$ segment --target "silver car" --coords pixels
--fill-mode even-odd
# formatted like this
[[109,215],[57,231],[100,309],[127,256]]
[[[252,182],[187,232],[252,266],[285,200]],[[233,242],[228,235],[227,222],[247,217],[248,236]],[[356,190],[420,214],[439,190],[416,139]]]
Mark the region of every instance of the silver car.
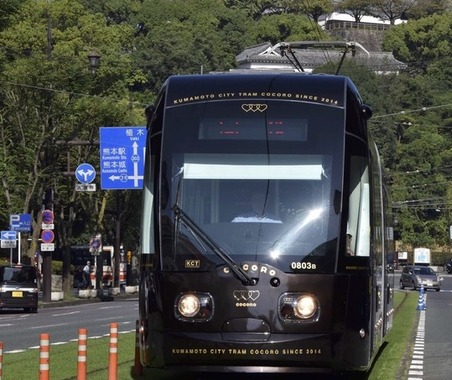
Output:
[[400,280],[400,288],[403,289],[406,287],[416,290],[423,286],[425,290],[429,289],[433,289],[440,292],[442,278],[430,267],[426,266],[417,266],[409,265],[405,266],[402,272]]

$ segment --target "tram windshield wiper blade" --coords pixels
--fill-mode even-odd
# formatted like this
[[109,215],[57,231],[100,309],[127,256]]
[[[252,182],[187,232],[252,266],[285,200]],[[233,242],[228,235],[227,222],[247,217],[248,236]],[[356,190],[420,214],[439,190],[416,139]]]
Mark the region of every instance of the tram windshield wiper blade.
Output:
[[202,240],[225,264],[227,264],[232,271],[237,277],[241,281],[246,285],[255,285],[255,280],[244,271],[222,248],[218,247],[216,243],[179,207],[176,203],[173,208],[176,218],[182,222],[194,236],[198,241],[198,238]]

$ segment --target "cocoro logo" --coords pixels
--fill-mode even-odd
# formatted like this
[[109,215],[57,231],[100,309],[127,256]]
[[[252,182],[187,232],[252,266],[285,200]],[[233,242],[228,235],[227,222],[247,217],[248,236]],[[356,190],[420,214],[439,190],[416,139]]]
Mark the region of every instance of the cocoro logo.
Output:
[[238,301],[255,301],[259,298],[260,294],[260,291],[256,290],[235,290],[233,293],[234,298]]
[[244,104],[240,107],[246,112],[264,112],[268,107],[268,105],[264,104]]

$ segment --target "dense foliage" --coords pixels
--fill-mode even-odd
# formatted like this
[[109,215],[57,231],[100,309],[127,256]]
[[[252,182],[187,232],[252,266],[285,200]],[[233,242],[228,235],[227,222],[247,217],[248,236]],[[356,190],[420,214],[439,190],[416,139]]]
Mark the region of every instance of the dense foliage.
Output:
[[[94,193],[81,193],[74,190],[75,177],[66,175],[83,162],[98,162],[98,130],[100,126],[144,124],[144,107],[153,102],[162,83],[171,74],[196,73],[230,69],[235,63],[235,56],[246,47],[267,41],[314,40],[331,38],[315,23],[322,14],[341,9],[348,12],[358,21],[365,15],[378,14],[392,22],[395,16],[408,18],[408,23],[394,26],[384,34],[384,51],[393,51],[396,58],[408,64],[408,70],[396,76],[379,76],[362,67],[347,65],[344,72],[356,82],[364,98],[374,109],[372,128],[387,168],[387,176],[392,188],[396,235],[401,244],[448,246],[448,226],[452,224],[451,147],[452,122],[451,63],[452,20],[447,1],[436,0],[426,7],[422,1],[406,0],[323,0],[275,1],[253,0],[1,0],[0,5],[0,178],[2,184],[0,195],[0,227],[8,230],[9,214],[30,212],[37,227],[42,207],[51,202],[55,211],[58,246],[85,245],[95,232],[102,232],[106,243],[114,244],[118,222],[121,226],[120,238],[128,250],[138,247],[138,222],[140,195],[137,191],[98,191]],[[95,74],[90,70],[87,57],[94,50],[101,56],[101,63]],[[35,228],[27,253],[32,256],[36,247],[39,228]],[[76,145],[77,140],[91,142],[86,145]]]

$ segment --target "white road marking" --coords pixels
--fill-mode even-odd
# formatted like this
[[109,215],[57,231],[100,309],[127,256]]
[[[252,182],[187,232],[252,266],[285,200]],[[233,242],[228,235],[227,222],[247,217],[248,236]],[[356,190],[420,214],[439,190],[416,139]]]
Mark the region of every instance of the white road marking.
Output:
[[68,323],[59,323],[61,324],[44,325],[28,327],[31,329],[44,329],[54,327],[61,326],[65,326],[70,324]]
[[71,312],[63,313],[55,314],[51,315],[54,317],[58,316],[62,316],[71,315],[78,314],[81,312],[79,311],[75,311]]
[[[410,365],[407,380],[422,380],[424,375],[423,370],[424,359],[425,345],[425,310],[420,310],[420,314],[417,332],[415,344],[411,362]],[[425,293],[424,298],[425,303],[427,296]]]

